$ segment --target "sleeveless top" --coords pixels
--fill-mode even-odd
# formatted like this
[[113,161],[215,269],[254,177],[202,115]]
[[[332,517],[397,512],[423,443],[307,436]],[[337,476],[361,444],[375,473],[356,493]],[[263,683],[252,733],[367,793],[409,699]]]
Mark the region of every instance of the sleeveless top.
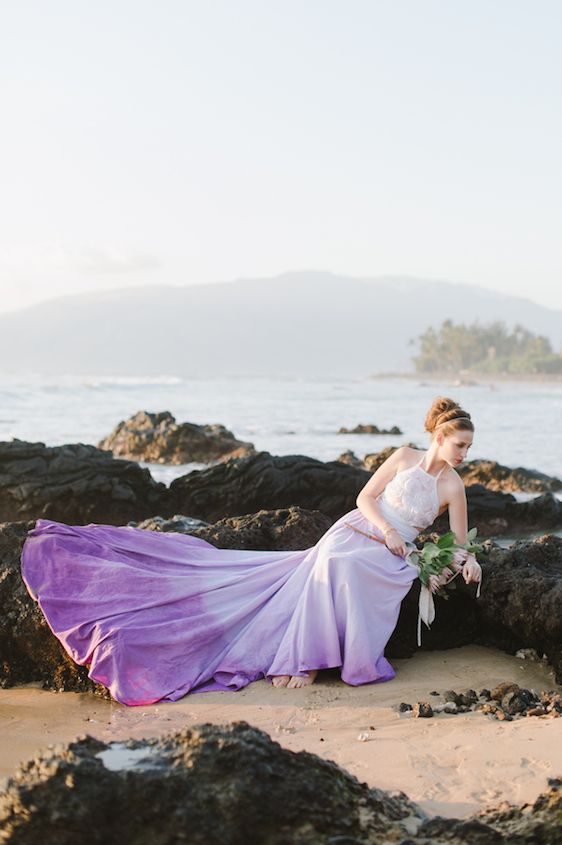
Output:
[[418,463],[399,472],[390,480],[377,500],[385,518],[403,537],[407,541],[413,541],[420,531],[432,524],[439,513],[440,503],[437,488],[437,481],[446,465],[434,476],[423,469],[421,465],[425,459],[427,453],[424,453]]

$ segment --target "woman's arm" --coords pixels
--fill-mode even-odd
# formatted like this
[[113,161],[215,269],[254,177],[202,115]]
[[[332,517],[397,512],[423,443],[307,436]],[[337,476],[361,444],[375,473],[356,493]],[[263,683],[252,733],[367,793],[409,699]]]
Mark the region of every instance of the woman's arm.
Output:
[[364,517],[375,525],[383,534],[388,548],[394,553],[404,556],[406,552],[404,541],[396,530],[385,519],[376,500],[388,483],[402,466],[407,447],[399,447],[382,465],[376,470],[359,493],[356,500],[356,505]]
[[[464,484],[459,477],[456,483],[448,505],[450,529],[452,530],[455,536],[455,541],[460,544],[465,544],[467,541],[468,523],[466,494]],[[477,582],[481,580],[481,568],[474,555],[468,554],[462,568],[465,582],[469,583],[473,581]]]
[[450,528],[455,535],[455,541],[459,544],[465,544],[467,541],[468,525],[467,504],[465,488],[461,478],[457,476],[448,504]]

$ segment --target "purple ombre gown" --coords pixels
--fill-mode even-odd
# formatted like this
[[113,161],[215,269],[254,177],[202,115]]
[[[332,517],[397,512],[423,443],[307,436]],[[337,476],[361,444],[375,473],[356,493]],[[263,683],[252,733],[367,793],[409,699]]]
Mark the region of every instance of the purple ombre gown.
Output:
[[[104,525],[73,526],[40,518],[25,540],[22,556],[22,576],[31,595],[38,603],[50,627],[74,662],[89,666],[89,677],[108,687],[113,698],[127,705],[144,705],[160,701],[175,701],[190,692],[239,689],[256,680],[282,674],[303,675],[310,669],[341,667],[341,680],[353,685],[391,680],[396,675],[383,650],[398,621],[401,602],[419,573],[417,568],[379,543],[345,524],[382,536],[357,507],[337,520],[312,548],[295,551],[222,550],[195,536]],[[434,519],[438,509],[435,479],[420,464],[397,473],[378,499],[387,519],[409,542]]]

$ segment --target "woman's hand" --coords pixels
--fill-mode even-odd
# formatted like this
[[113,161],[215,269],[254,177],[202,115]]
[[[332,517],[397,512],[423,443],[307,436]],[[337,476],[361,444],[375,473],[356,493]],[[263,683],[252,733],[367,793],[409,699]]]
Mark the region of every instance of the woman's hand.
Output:
[[384,533],[386,547],[394,554],[406,557],[406,546],[405,542],[396,529],[392,529]]
[[480,582],[481,580],[482,571],[480,565],[473,555],[469,555],[463,567],[463,575],[465,583]]

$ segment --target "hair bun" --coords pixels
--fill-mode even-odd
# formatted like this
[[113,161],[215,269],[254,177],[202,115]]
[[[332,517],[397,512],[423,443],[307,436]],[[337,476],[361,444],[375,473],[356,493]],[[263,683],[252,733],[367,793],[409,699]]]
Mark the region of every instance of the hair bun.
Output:
[[425,418],[425,430],[432,434],[437,426],[445,422],[451,421],[458,417],[463,417],[470,420],[470,414],[464,411],[458,403],[449,397],[440,396],[434,400]]

